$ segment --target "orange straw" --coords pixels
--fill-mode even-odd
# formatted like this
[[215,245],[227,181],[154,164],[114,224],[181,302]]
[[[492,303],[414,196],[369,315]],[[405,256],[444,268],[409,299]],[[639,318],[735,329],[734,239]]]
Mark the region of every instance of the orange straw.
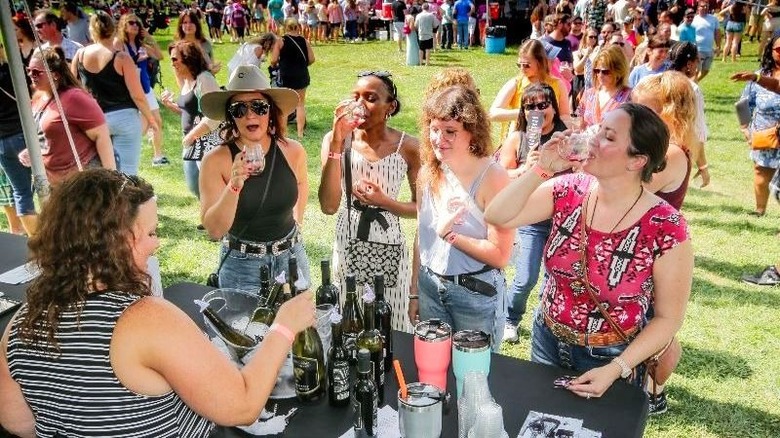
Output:
[[401,398],[405,400],[408,394],[405,379],[401,367],[399,360],[395,359],[393,362],[394,367],[397,379],[399,384],[399,388],[401,392]]

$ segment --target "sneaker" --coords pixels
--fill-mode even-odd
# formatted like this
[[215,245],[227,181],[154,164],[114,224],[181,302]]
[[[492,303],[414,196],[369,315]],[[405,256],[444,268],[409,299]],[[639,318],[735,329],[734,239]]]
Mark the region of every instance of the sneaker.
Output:
[[649,398],[649,415],[659,415],[664,413],[668,411],[667,398],[664,390],[658,395],[648,394]]
[[506,323],[505,325],[503,339],[504,342],[513,343],[518,343],[519,339],[516,325],[510,323]]
[[153,158],[152,165],[155,166],[159,166],[168,165],[171,163],[170,162],[166,156],[160,156],[162,157],[157,157]]
[[780,284],[780,274],[775,266],[767,266],[762,272],[755,274],[742,274],[742,281],[744,282],[762,286],[772,286]]

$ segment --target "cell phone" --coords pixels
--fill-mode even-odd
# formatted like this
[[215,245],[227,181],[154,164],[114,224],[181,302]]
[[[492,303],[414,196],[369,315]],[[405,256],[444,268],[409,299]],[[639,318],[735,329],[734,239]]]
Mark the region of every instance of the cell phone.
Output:
[[14,300],[1,295],[0,296],[0,317],[13,312],[22,304],[20,301]]
[[576,379],[577,377],[578,376],[565,375],[563,376],[558,378],[554,380],[553,385],[556,388],[564,388],[568,387],[572,380]]

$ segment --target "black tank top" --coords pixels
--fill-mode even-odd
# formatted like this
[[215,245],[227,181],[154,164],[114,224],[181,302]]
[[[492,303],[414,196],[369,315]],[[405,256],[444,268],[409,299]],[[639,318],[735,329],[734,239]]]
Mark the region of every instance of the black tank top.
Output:
[[191,91],[185,94],[181,95],[177,101],[177,105],[182,109],[181,118],[181,125],[183,134],[185,135],[200,121],[200,113],[197,98],[194,87]]
[[97,73],[90,72],[85,68],[80,59],[78,66],[79,75],[85,86],[95,98],[103,112],[107,113],[124,109],[137,108],[131,97],[124,80],[123,76],[118,74],[114,66],[115,57],[118,52],[115,51],[111,59],[102,70]]
[[[235,218],[229,233],[238,239],[259,242],[269,242],[278,240],[288,235],[295,226],[293,210],[298,198],[297,180],[294,173],[276,142],[272,140],[266,159],[265,170],[259,175],[250,177],[245,181],[244,186],[239,195]],[[274,165],[273,176],[263,207],[259,208],[271,170]],[[233,143],[228,145],[230,150],[231,162],[240,151],[240,147]]]

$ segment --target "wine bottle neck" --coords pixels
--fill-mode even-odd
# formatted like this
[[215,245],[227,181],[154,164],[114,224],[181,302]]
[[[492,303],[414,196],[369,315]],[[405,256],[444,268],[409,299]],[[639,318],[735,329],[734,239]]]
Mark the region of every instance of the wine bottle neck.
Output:
[[374,321],[374,302],[364,302],[364,322],[365,322],[364,326],[365,330],[373,330],[375,326]]

